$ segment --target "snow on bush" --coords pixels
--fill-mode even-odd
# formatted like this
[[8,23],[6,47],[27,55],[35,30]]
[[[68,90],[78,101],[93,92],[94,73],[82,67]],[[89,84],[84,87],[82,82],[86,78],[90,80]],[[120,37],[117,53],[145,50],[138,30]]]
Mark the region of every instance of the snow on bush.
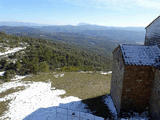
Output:
[[1,73],[0,71],[0,76],[3,76],[5,72],[6,71],[2,71]]
[[26,49],[26,47],[15,47],[17,48],[9,49],[5,52],[0,52],[0,56],[6,55],[18,52],[19,51]]

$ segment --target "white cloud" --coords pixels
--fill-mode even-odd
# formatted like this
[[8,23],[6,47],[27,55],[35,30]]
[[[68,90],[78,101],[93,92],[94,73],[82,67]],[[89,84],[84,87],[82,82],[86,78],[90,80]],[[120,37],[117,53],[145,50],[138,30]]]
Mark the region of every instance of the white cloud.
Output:
[[[84,0],[86,1],[82,0],[63,0],[65,1],[78,6],[93,8],[99,8],[104,9],[108,8],[111,9],[115,9],[117,10],[131,7],[133,6],[128,6],[130,2],[127,0]],[[129,1],[134,1],[132,0],[131,0]]]
[[135,1],[137,4],[138,5],[143,7],[156,9],[160,9],[160,1],[158,0],[135,0]]
[[104,8],[122,9],[132,8],[136,7],[149,8],[156,9],[160,9],[160,0],[84,0],[86,1],[82,0],[66,0],[64,1],[71,2],[73,4],[75,4],[81,6],[89,7]]

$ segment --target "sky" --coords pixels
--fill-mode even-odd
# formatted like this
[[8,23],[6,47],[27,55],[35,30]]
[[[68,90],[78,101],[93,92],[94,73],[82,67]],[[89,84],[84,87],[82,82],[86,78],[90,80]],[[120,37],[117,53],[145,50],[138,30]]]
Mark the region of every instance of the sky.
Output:
[[120,26],[124,27],[129,26],[146,26],[158,16],[160,15],[160,0],[0,0],[0,21],[8,21],[27,22],[44,24],[57,25],[75,25],[79,23],[84,23],[101,25],[106,26]]

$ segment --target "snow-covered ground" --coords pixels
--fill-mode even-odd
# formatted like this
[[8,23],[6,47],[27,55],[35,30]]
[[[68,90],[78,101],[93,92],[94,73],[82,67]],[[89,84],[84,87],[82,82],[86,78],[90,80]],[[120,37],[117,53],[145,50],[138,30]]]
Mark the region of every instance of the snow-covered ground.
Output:
[[15,53],[22,50],[26,48],[27,47],[15,47],[17,48],[9,49],[5,52],[0,52],[0,56],[2,56],[10,54]]
[[0,71],[0,76],[3,76],[5,72],[6,71],[2,71],[1,73]]
[[27,75],[25,76],[15,75],[15,77],[11,79],[11,81],[15,81],[24,79],[25,78],[29,76]]
[[80,71],[80,73],[84,73],[91,74],[95,72],[91,71]]
[[9,108],[0,119],[1,120],[103,120],[103,118],[98,117],[91,114],[89,114],[89,110],[86,109],[86,105],[84,103],[83,104],[79,98],[71,96],[69,97],[62,98],[59,96],[65,94],[65,90],[61,90],[51,89],[51,84],[50,82],[46,83],[42,82],[26,82],[20,81],[18,78],[18,81],[14,81],[5,83],[1,85],[0,86],[0,93],[1,93],[9,89],[18,87],[23,86],[25,86],[25,89],[8,95],[3,98],[0,98],[0,102],[8,100],[12,100],[11,101],[8,106],[9,106]]
[[[50,82],[30,82],[22,81],[20,80],[24,78],[27,76],[15,76],[14,81],[8,82],[1,84],[0,85],[0,94],[10,89],[15,89],[18,87],[25,87],[25,89],[14,93],[9,94],[2,98],[0,98],[0,102],[11,100],[8,105],[8,109],[0,118],[0,120],[104,120],[103,118],[95,116],[91,114],[90,110],[87,109],[87,105],[86,105],[78,98],[73,96],[67,97],[62,98],[61,95],[65,94],[65,90],[58,90],[52,87]],[[112,99],[109,95],[107,96],[106,96],[104,100],[106,104],[111,112],[115,120],[119,119],[122,120],[148,120],[147,116],[148,115],[144,113],[140,115],[136,113],[129,118],[118,118],[116,109],[113,103]],[[64,73],[58,76],[63,77]]]
[[112,74],[112,71],[105,72],[101,71],[100,74],[105,75]]
[[117,112],[113,102],[111,96],[108,95],[105,100],[105,104],[107,105],[109,109],[112,114],[112,115],[116,120],[117,118]]
[[[103,71],[99,71],[95,73],[101,73],[99,74],[105,75],[112,74],[112,71],[105,72]],[[90,73],[91,74],[95,72],[91,71],[80,71],[80,73],[88,73],[89,74]]]
[[117,120],[149,120],[149,118],[147,116],[147,111],[145,114],[145,112],[141,114],[135,113],[130,117],[126,118],[118,118],[116,108],[115,107],[112,99],[111,96],[107,95],[105,99],[105,102],[112,114],[112,115],[114,118],[115,120],[119,119]]
[[64,77],[64,73],[62,73],[54,75],[55,78]]

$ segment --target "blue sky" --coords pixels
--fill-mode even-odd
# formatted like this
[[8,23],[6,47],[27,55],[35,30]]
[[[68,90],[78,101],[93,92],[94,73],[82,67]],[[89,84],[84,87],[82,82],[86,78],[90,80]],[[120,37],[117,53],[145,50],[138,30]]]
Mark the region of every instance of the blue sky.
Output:
[[109,26],[145,26],[147,25],[160,14],[160,0],[0,0],[0,21],[9,21],[28,22],[46,24],[59,25],[63,25],[70,24],[75,25],[79,23],[85,23],[102,25]]

